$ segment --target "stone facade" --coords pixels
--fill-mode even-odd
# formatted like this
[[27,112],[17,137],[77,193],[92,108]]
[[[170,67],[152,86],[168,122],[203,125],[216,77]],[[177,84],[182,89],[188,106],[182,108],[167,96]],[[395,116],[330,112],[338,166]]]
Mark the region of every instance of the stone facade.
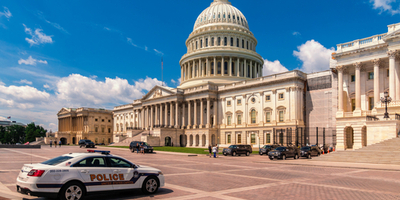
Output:
[[101,143],[108,144],[113,142],[113,116],[111,110],[98,109],[90,108],[63,108],[57,113],[58,119],[58,131],[55,135],[55,140],[61,140],[65,144],[77,144],[79,140],[83,139],[87,139],[91,140],[95,143]]

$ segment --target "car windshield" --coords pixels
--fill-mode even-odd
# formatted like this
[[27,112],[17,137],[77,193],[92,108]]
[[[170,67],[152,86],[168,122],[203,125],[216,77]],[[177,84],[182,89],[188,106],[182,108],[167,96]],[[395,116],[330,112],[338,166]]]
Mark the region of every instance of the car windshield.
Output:
[[56,165],[68,160],[74,157],[68,156],[60,156],[43,162],[40,164],[52,165]]
[[274,150],[281,151],[285,151],[286,149],[286,147],[278,147]]
[[312,148],[308,147],[302,147],[301,150],[310,150]]
[[266,145],[262,148],[271,148],[271,146],[270,145]]
[[236,148],[236,145],[230,145],[229,148]]
[[90,140],[85,140],[85,142],[93,142]]

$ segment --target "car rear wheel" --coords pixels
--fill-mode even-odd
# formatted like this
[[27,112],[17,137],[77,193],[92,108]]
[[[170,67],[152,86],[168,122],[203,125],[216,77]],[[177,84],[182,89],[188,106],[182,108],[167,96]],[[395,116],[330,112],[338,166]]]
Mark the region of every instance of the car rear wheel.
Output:
[[250,152],[248,150],[246,153],[246,156],[249,156],[250,154]]
[[236,156],[237,155],[235,151],[234,153],[233,151],[232,156]]
[[61,200],[80,200],[84,198],[85,194],[85,188],[81,183],[75,182],[71,182],[67,184],[63,186],[63,187],[61,190],[59,195]]
[[269,159],[272,160],[274,159],[270,157]]
[[286,160],[286,155],[283,155],[282,158],[282,160]]
[[153,194],[157,191],[159,187],[158,180],[154,177],[148,177],[148,179],[147,177],[143,183],[142,187],[142,191],[146,194]]
[[133,154],[135,151],[133,148],[131,149],[130,149]]

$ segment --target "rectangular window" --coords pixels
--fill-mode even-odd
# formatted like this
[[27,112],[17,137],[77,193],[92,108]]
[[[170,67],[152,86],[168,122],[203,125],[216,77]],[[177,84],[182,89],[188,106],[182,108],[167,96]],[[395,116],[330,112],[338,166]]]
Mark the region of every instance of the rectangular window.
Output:
[[98,132],[98,127],[95,127],[95,132]]
[[111,122],[111,120],[108,120],[108,122]]
[[227,101],[227,106],[230,107],[231,105],[231,101]]
[[102,132],[103,134],[105,129],[103,128],[102,128]]
[[369,100],[369,110],[372,110],[374,107],[375,102],[374,101],[374,97],[370,97]]
[[227,143],[230,144],[231,142],[231,135],[227,135]]
[[279,93],[279,100],[284,100],[284,93]]
[[270,120],[271,116],[271,112],[266,112],[266,122],[269,123],[271,122],[271,118]]
[[355,110],[355,105],[356,107],[355,103],[356,105],[355,100],[356,99],[351,99],[352,112],[353,111]]
[[241,115],[238,115],[237,120],[237,124],[240,125],[241,125]]
[[389,68],[387,71],[387,77],[389,77]]
[[255,144],[256,142],[255,134],[251,134],[251,144]]
[[355,75],[351,75],[351,82],[355,82]]
[[374,72],[369,72],[368,75],[368,80],[373,80],[374,78]]
[[227,116],[227,125],[231,125],[231,116]]
[[284,111],[279,111],[279,122],[284,122]]
[[108,133],[111,133],[111,128],[108,128]]
[[95,120],[96,121],[98,121],[97,117]]
[[270,137],[270,133],[267,133],[266,136],[266,143],[271,143]]
[[271,101],[271,96],[269,95],[266,96],[266,101]]
[[104,119],[102,119],[102,122],[104,122]]
[[238,136],[237,141],[238,142],[236,143],[241,144],[241,139],[242,141],[241,134],[238,134],[237,138]]
[[241,99],[238,99],[237,101],[237,105],[241,105]]

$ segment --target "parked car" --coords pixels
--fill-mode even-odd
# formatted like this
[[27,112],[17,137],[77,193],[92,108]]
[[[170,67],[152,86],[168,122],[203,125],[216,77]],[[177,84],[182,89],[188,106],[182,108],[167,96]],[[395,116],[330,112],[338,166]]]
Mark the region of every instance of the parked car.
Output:
[[223,155],[225,156],[230,155],[234,156],[244,154],[247,156],[248,156],[252,153],[252,149],[250,145],[231,145],[227,148],[224,148],[223,151]]
[[140,141],[132,141],[129,146],[129,150],[130,149],[132,153],[136,151],[136,147],[138,143],[140,148],[141,145],[142,146],[144,147],[144,151],[148,153],[153,153],[153,147],[148,144],[148,143]]
[[279,159],[286,160],[286,158],[294,157],[292,158],[297,159],[299,158],[299,152],[298,148],[294,147],[290,147],[282,146],[281,147],[277,147],[276,149],[269,152],[268,155],[271,160],[272,160],[275,158]]
[[268,155],[268,152],[275,149],[281,145],[275,144],[273,145],[264,145],[261,149],[260,147],[259,154],[262,155]]
[[91,140],[85,139],[83,139],[79,141],[78,144],[80,147],[80,148],[84,147],[87,148],[91,147],[89,148],[94,148],[95,146],[95,145]]
[[311,159],[312,156],[319,156],[321,154],[321,150],[316,146],[305,146],[300,149],[301,151],[301,157],[305,157],[309,159]]

